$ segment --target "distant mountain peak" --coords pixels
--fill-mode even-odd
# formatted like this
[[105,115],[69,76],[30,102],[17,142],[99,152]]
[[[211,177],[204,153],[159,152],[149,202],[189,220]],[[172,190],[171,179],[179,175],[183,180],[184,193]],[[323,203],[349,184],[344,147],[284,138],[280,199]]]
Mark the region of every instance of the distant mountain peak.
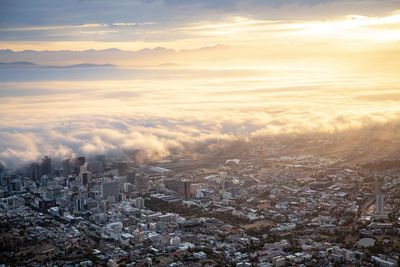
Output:
[[11,65],[38,65],[36,64],[31,62],[23,61],[19,61],[15,62],[0,62],[0,64]]
[[30,62],[19,61],[17,62],[0,62],[0,67],[28,67],[49,68],[94,68],[113,67],[117,67],[116,65],[110,64],[109,63],[103,64],[83,63],[63,66],[61,65],[41,65]]
[[100,67],[116,67],[115,65],[107,63],[105,64],[101,64],[85,63],[82,63],[78,64],[63,66],[59,66],[57,67],[66,68],[83,68]]
[[22,61],[18,61],[16,62],[0,62],[0,67],[35,67],[40,65],[34,64],[36,63]]

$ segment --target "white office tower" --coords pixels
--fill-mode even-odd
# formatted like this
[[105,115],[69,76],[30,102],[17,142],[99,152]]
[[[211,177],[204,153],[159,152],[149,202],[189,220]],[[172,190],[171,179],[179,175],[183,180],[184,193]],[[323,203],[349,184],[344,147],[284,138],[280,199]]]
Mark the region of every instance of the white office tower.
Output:
[[384,215],[384,195],[382,194],[378,194],[376,197],[376,215],[380,216]]

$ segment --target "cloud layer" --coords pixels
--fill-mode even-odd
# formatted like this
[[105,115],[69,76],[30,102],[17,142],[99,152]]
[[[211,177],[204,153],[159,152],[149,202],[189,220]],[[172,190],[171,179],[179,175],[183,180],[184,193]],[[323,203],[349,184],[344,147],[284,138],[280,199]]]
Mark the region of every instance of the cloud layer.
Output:
[[[177,155],[195,157],[200,144],[207,144],[210,149],[224,142],[273,134],[297,132],[331,132],[362,127],[377,122],[388,122],[398,118],[400,111],[398,100],[400,94],[397,89],[398,81],[396,77],[367,77],[361,74],[342,72],[332,69],[325,75],[319,69],[314,72],[309,69],[302,71],[295,69],[246,70],[174,69],[123,69],[126,79],[115,77],[95,68],[90,79],[78,80],[69,73],[70,69],[58,69],[59,76],[50,81],[49,69],[43,68],[34,71],[48,74],[42,76],[36,73],[37,79],[21,78],[10,81],[3,81],[0,85],[0,104],[5,112],[0,113],[0,160],[10,167],[48,155],[59,157],[81,154],[88,155],[102,153],[109,153],[120,156],[137,149],[144,151],[143,158],[156,160]],[[18,73],[24,73],[21,69],[14,70]],[[75,69],[84,73],[87,69]]]

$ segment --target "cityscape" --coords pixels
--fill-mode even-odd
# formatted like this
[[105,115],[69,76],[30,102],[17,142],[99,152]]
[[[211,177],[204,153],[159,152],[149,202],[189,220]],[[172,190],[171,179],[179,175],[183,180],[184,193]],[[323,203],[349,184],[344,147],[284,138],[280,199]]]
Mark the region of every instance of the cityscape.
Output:
[[399,267],[400,258],[400,2],[396,0],[119,0],[0,1],[0,267],[29,266],[189,267],[206,266],[258,267],[355,266]]
[[[39,266],[48,264],[60,266],[94,266],[98,265],[117,266],[348,266],[397,266],[400,248],[399,236],[400,182],[399,172],[400,160],[387,160],[361,165],[338,158],[308,154],[289,155],[284,152],[293,145],[291,138],[277,138],[246,145],[244,150],[235,148],[237,158],[228,158],[222,154],[200,160],[166,160],[157,163],[137,164],[135,157],[140,151],[134,152],[130,161],[117,161],[102,155],[55,160],[47,156],[13,173],[2,172],[1,226],[1,258],[12,265]],[[333,141],[321,139],[325,144]]]

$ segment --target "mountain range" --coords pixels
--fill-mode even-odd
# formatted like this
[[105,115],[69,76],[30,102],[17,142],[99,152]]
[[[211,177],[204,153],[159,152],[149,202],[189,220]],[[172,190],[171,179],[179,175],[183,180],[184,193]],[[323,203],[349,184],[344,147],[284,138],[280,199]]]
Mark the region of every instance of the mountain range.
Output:
[[60,66],[48,65],[42,65],[30,62],[23,61],[19,61],[17,62],[0,62],[0,68],[107,68],[116,67],[115,65],[111,64],[99,64],[85,63],[69,65]]

